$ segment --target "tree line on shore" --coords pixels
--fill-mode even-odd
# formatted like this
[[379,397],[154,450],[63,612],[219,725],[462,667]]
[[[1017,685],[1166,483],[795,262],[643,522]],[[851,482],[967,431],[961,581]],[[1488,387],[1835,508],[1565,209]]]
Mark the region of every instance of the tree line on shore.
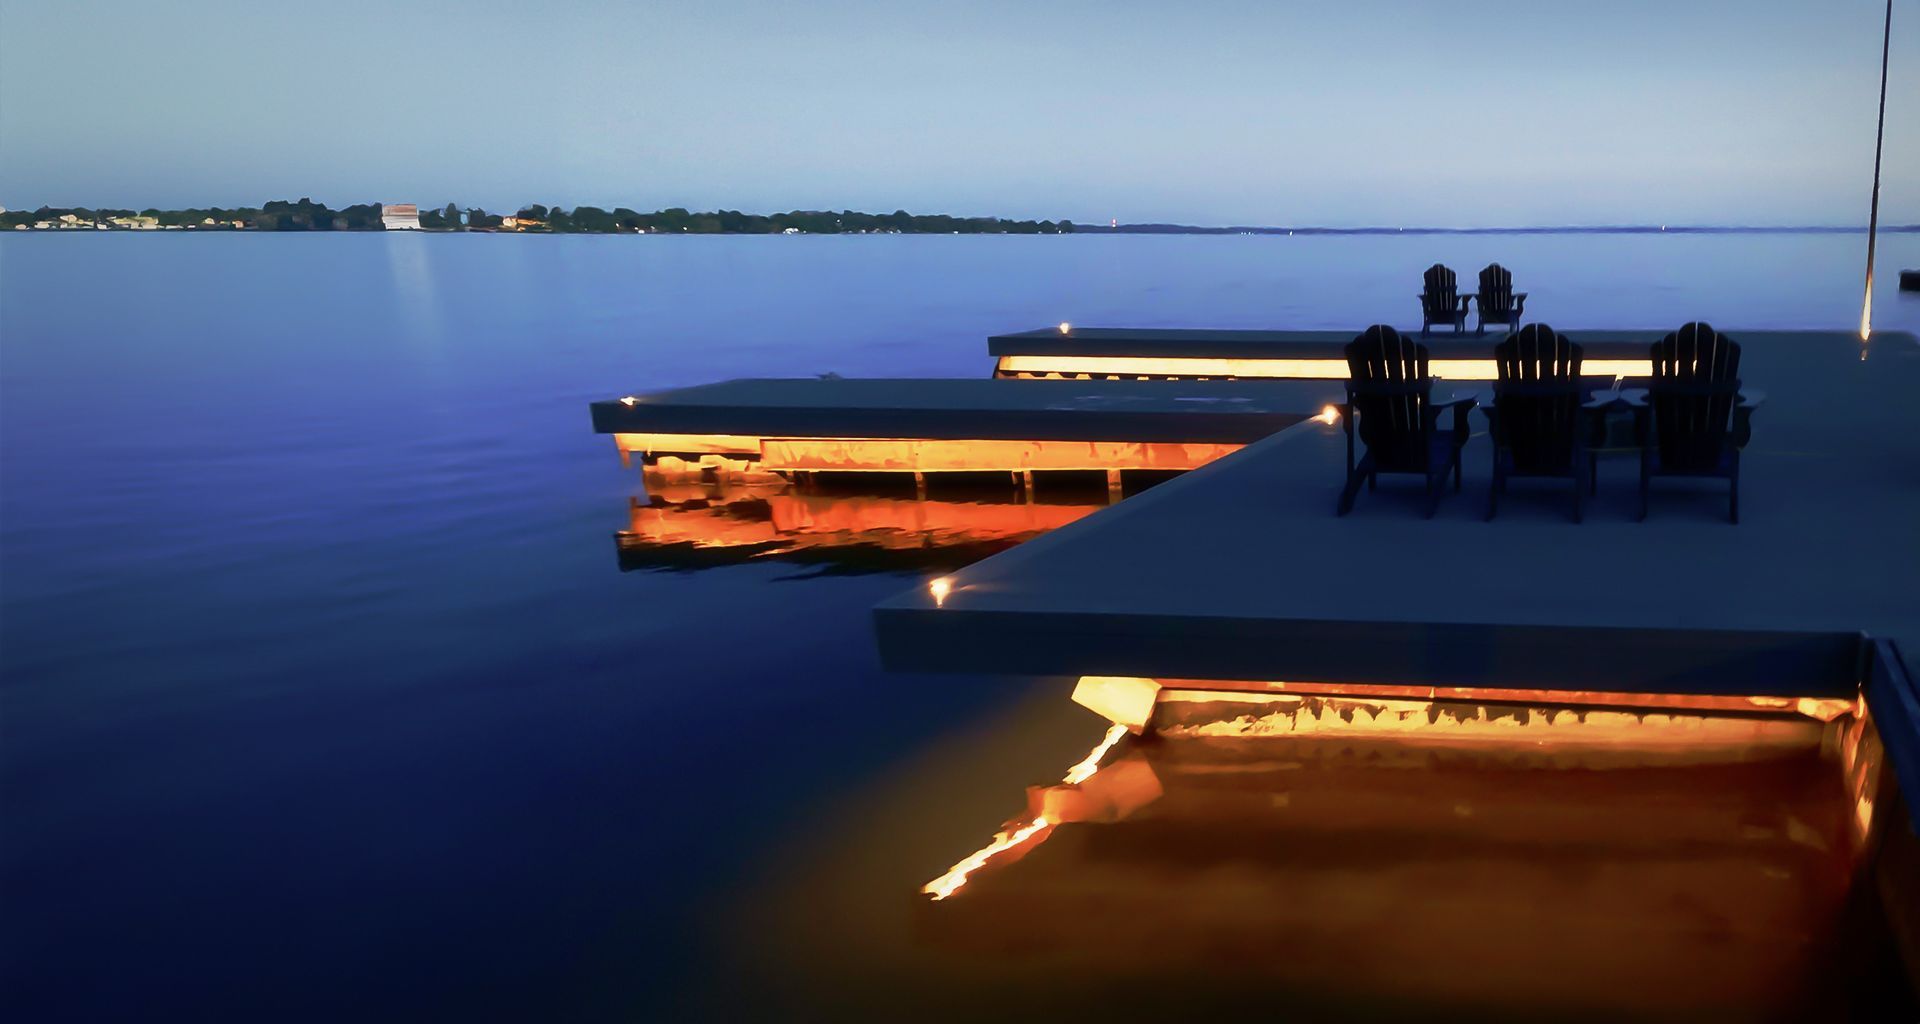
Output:
[[[625,233],[764,234],[792,232],[822,234],[863,233],[985,233],[1040,234],[1069,233],[1076,229],[1071,221],[1038,221],[940,215],[914,215],[900,209],[889,215],[847,211],[799,211],[762,215],[726,210],[699,213],[676,207],[644,214],[622,206],[611,211],[593,206],[562,207],[532,204],[507,215],[450,204],[419,210],[419,224],[426,230],[507,230],[559,233]],[[210,230],[317,231],[383,230],[381,204],[353,204],[338,211],[304,197],[298,201],[270,201],[259,207],[130,210],[46,207],[0,212],[0,229],[92,226]]]

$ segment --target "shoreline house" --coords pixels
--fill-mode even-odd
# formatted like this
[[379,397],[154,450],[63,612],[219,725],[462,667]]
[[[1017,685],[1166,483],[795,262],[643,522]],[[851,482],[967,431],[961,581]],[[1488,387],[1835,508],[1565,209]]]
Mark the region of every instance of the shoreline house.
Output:
[[382,226],[386,230],[421,230],[417,204],[409,203],[400,203],[396,204],[383,204],[381,211]]

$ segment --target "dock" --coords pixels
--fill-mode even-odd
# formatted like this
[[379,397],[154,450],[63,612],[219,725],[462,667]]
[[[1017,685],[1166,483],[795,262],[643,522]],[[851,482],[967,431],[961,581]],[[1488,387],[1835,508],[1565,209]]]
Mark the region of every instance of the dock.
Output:
[[1465,491],[1447,496],[1434,520],[1421,519],[1415,494],[1385,481],[1345,519],[1334,516],[1345,444],[1339,427],[1309,420],[1145,494],[879,605],[874,618],[884,664],[892,670],[1137,679],[1144,701],[1166,685],[1275,692],[1303,683],[1398,687],[1427,692],[1463,688],[1809,700],[1867,698],[1909,793],[1920,792],[1920,701],[1907,666],[1920,646],[1920,402],[1920,345],[1910,333],[1878,333],[1869,344],[1844,332],[1732,332],[1744,348],[1743,379],[1769,392],[1743,459],[1743,520],[1726,522],[1724,488],[1691,493],[1684,482],[1656,487],[1650,520],[1635,522],[1635,464],[1603,462],[1599,494],[1583,525],[1567,520],[1559,487],[1534,496],[1517,484],[1495,522],[1484,521],[1489,456],[1484,437],[1467,446]]
[[1067,472],[1185,471],[1196,468],[1320,412],[1341,395],[1338,385],[1323,381],[1161,382],[1123,381],[1036,381],[1015,385],[989,379],[751,379],[679,389],[592,403],[593,429],[613,436],[624,463],[637,453],[646,465],[664,470],[701,469],[782,474],[840,473]]
[[[993,336],[987,341],[996,377],[1003,379],[1214,380],[1343,380],[1349,372],[1342,349],[1358,331],[1309,331],[1105,328],[1062,326]],[[1642,378],[1651,372],[1647,351],[1666,331],[1576,330],[1563,332],[1586,350],[1583,374],[1597,378]],[[1436,380],[1489,381],[1497,377],[1492,350],[1505,334],[1460,334],[1446,330],[1420,339],[1430,350]]]

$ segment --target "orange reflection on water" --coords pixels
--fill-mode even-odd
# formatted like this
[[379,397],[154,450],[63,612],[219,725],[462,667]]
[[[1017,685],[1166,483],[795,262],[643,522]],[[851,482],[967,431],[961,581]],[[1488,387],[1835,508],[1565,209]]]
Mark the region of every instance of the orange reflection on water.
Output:
[[[1175,711],[1113,757],[1125,728],[1112,726],[1082,787],[1052,786],[1029,793],[1029,813],[931,885],[923,935],[939,949],[1059,972],[1078,986],[1144,976],[1230,997],[1264,992],[1298,1006],[1749,1019],[1808,1012],[1840,1015],[1875,997],[1848,986],[1887,965],[1871,944],[1886,941],[1859,919],[1869,809],[1882,773],[1859,706],[1829,717],[1827,707],[1710,709],[1534,706],[1353,696],[1165,691]],[[1139,790],[1105,813],[1073,814],[1060,795],[1131,775]],[[1307,715],[1308,727],[1248,728],[1269,714]]]
[[708,561],[768,558],[862,564],[878,569],[958,567],[1068,524],[1104,507],[1105,503],[1026,503],[1011,491],[1005,500],[947,500],[800,492],[783,481],[672,484],[650,480],[651,502],[630,502],[627,528],[618,535],[623,567],[677,564],[684,555],[696,555]]
[[[1041,842],[1055,822],[1045,812],[1035,815],[1023,824],[1011,825],[997,833],[986,846],[964,858],[939,877],[927,883],[921,890],[935,901],[944,900],[963,887],[973,873],[1007,852],[1018,849],[1030,841]],[[1110,728],[1101,742],[1092,749],[1086,757],[1068,769],[1063,778],[1064,785],[1077,786],[1090,780],[1100,769],[1102,760],[1129,733],[1125,728],[1117,725]]]

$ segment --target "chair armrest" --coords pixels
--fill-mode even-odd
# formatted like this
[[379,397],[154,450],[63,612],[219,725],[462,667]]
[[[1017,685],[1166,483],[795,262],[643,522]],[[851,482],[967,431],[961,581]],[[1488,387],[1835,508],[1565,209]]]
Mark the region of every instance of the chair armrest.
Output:
[[1596,393],[1582,404],[1582,409],[1591,412],[1605,412],[1619,405],[1627,404],[1620,392],[1606,391]]
[[1436,410],[1460,406],[1464,406],[1466,410],[1470,410],[1478,404],[1478,396],[1472,392],[1463,394],[1455,392],[1446,398],[1429,398],[1429,407]]
[[1528,294],[1524,292],[1516,292],[1512,294],[1515,301],[1514,313],[1517,316],[1523,313],[1525,302]]
[[1735,448],[1744,448],[1751,438],[1751,415],[1765,399],[1764,392],[1755,391],[1740,393],[1738,404],[1734,407],[1731,433]]

